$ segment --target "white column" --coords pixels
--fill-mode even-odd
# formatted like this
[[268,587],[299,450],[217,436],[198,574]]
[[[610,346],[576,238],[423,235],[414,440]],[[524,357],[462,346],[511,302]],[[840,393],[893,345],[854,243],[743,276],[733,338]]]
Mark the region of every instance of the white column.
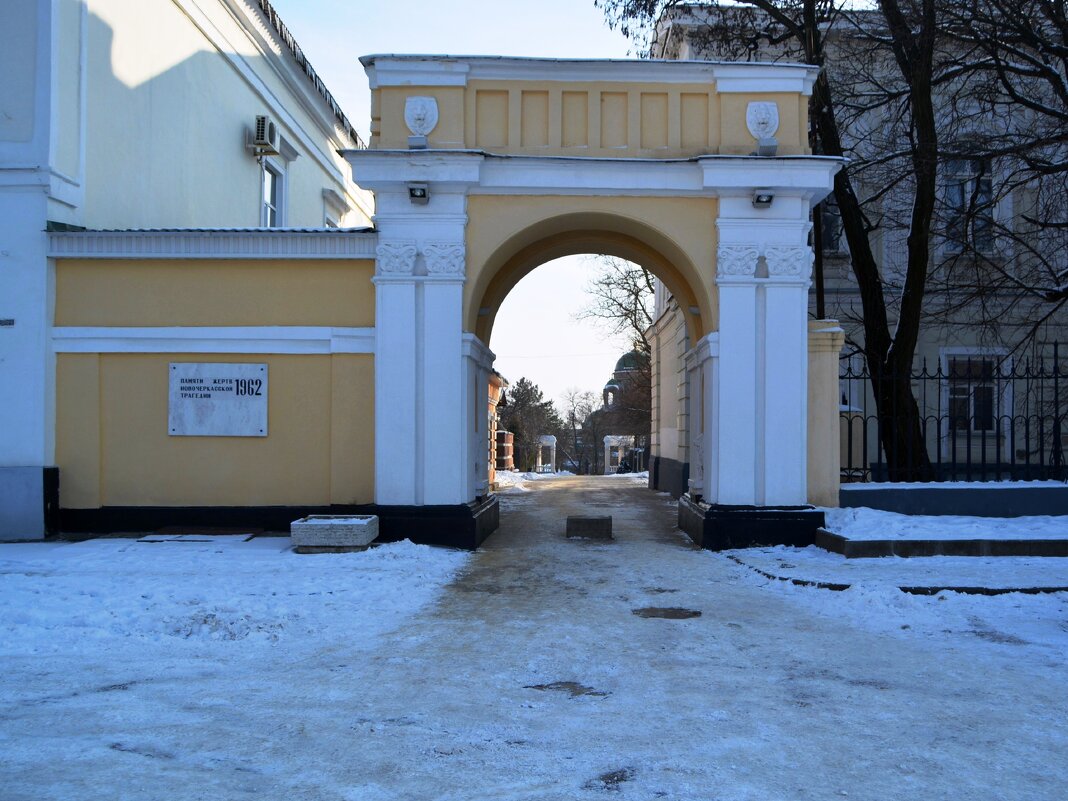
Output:
[[466,471],[474,466],[459,463],[463,457],[467,422],[463,400],[465,394],[462,349],[462,244],[460,250],[460,271],[453,277],[430,275],[420,282],[422,286],[423,324],[421,328],[422,341],[419,368],[423,377],[419,412],[422,437],[422,497],[418,502],[430,505],[463,503],[471,499],[465,496]]
[[706,495],[721,504],[781,506],[807,503],[807,313],[812,254],[807,242],[809,201],[801,194],[776,197],[771,208],[754,208],[748,196],[721,198],[721,217],[716,221],[720,236],[717,270],[719,299],[720,347],[716,414],[717,490],[706,489]]
[[417,503],[416,495],[418,459],[416,419],[417,396],[421,393],[420,378],[417,373],[417,335],[418,327],[416,278],[413,274],[417,252],[414,240],[382,241],[377,250],[376,303],[375,391],[375,503],[386,505],[409,505]]
[[765,306],[764,409],[764,482],[765,502],[786,505],[803,505],[807,499],[807,458],[808,344],[807,329],[808,287],[813,255],[808,246],[768,246],[765,250],[768,277],[765,287]]
[[464,371],[462,401],[464,412],[466,435],[464,439],[465,450],[460,461],[464,484],[464,496],[470,500],[488,494],[489,480],[490,423],[489,410],[489,381],[494,358],[493,354],[474,334],[466,333],[462,337]]
[[470,448],[467,438],[474,420],[465,401],[470,398],[463,348],[462,303],[465,252],[463,242],[384,238],[379,244],[376,283],[376,503],[388,505],[451,505],[471,501],[473,463],[466,463]]
[[27,0],[5,4],[0,40],[8,70],[4,76],[3,122],[0,126],[0,540],[44,537],[44,468],[55,465],[55,361],[51,346],[54,305],[54,261],[48,256],[47,220],[77,225],[84,224],[86,27],[88,14],[85,4]]
[[717,486],[712,495],[717,503],[731,505],[751,505],[759,502],[758,495],[761,491],[758,458],[762,463],[763,451],[758,424],[758,411],[763,405],[762,369],[758,361],[763,354],[757,339],[763,333],[758,323],[759,312],[755,276],[759,250],[751,245],[724,245],[718,251],[717,283],[719,296],[720,371],[718,407],[718,419],[715,426],[718,445]]
[[691,408],[689,416],[689,459],[690,467],[689,492],[692,497],[700,497],[711,503],[717,503],[719,467],[717,460],[719,445],[717,430],[719,361],[719,333],[713,332],[700,340],[697,345],[686,353],[684,358],[690,390],[689,397]]

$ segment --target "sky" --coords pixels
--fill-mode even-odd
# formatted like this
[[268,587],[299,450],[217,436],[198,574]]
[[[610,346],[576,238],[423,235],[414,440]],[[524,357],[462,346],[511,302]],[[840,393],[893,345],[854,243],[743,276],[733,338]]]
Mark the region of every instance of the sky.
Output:
[[[592,0],[560,0],[476,2],[472,0],[385,2],[342,0],[271,0],[275,8],[360,135],[367,138],[371,99],[359,55],[387,53],[411,53],[596,58],[630,58],[631,46],[622,35],[607,28],[601,11],[595,8]],[[600,392],[619,356],[631,347],[625,337],[614,337],[600,324],[575,318],[589,300],[584,290],[593,267],[582,256],[558,260],[538,268],[521,281],[506,299],[497,318],[489,345],[497,356],[496,369],[512,382],[524,376],[538,384],[548,398],[556,401],[570,387]]]

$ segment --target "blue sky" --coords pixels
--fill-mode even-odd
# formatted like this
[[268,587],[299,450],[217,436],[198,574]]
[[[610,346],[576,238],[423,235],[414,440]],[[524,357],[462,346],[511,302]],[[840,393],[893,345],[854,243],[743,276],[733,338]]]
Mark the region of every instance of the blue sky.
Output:
[[[418,53],[593,58],[624,58],[630,55],[630,45],[622,35],[608,29],[592,0],[560,0],[477,2],[472,0],[385,2],[353,2],[349,0],[271,0],[273,4],[362,137],[367,135],[369,116],[369,89],[358,56],[377,53]],[[568,386],[599,391],[610,375],[617,357],[630,346],[624,337],[614,337],[594,323],[576,321],[575,314],[588,302],[584,288],[591,268],[583,257],[572,257],[540,267],[524,279],[507,298],[498,317],[490,344],[497,356],[497,369],[513,382],[523,375],[534,381],[555,401]]]

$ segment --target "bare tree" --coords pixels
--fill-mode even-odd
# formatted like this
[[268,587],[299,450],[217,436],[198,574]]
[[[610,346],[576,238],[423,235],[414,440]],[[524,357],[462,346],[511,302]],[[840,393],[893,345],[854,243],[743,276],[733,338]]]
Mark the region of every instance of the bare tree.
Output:
[[[879,434],[892,479],[930,479],[932,472],[909,379],[917,344],[931,263],[932,224],[937,202],[939,128],[935,112],[935,89],[949,80],[947,72],[953,69],[937,46],[941,3],[931,0],[880,0],[875,11],[854,11],[838,0],[741,0],[741,8],[711,7],[701,31],[703,53],[710,56],[794,60],[821,66],[810,100],[811,144],[815,153],[850,158],[849,165],[836,174],[834,192],[862,308],[863,350],[870,369],[872,389],[880,420]],[[682,4],[673,0],[596,0],[610,21],[647,42],[658,20]],[[889,277],[876,259],[877,233],[888,214],[898,214],[907,234],[904,260]],[[836,52],[833,64],[827,57],[830,39]],[[895,206],[883,203],[893,195]]]
[[601,255],[592,258],[598,266],[598,274],[587,284],[587,291],[592,300],[577,314],[581,318],[605,322],[613,333],[627,335],[634,349],[647,354],[649,348],[643,335],[652,322],[652,305],[655,277],[644,267],[636,263],[613,257]]
[[[960,137],[942,150],[963,175],[946,199],[948,246],[943,281],[954,290],[957,303],[982,306],[989,321],[1021,321],[1026,328],[1015,340],[1024,344],[1063,308],[1068,298],[1068,23],[1064,0],[956,0],[948,4],[942,34],[960,61],[961,106],[953,110],[958,118],[979,120],[978,124],[961,126]],[[1014,213],[998,213],[1007,207]]]
[[573,387],[567,389],[561,398],[561,405],[566,425],[570,428],[571,442],[571,454],[576,466],[577,472],[599,473],[600,449],[596,440],[598,433],[592,414],[600,408],[601,400],[597,393]]

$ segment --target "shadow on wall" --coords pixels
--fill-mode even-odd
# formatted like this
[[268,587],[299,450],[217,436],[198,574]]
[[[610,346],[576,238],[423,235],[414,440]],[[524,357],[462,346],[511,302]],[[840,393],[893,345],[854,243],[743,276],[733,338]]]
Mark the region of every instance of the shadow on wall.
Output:
[[[84,224],[90,228],[199,227],[255,227],[261,225],[262,175],[260,164],[245,146],[246,131],[260,114],[271,114],[270,108],[223,53],[218,52],[177,9],[158,10],[152,2],[152,10],[130,16],[130,32],[123,31],[118,39],[109,23],[92,12],[88,19],[88,46],[86,130],[86,192]],[[281,135],[301,156],[287,163],[281,156],[274,159],[284,168],[288,225],[318,227],[324,225],[323,189],[338,184],[288,128]],[[235,54],[240,71],[258,76],[273,76],[275,69],[264,57]],[[289,112],[315,136],[327,137],[294,100]],[[289,91],[276,76],[268,90],[284,98]],[[322,150],[322,155],[336,163],[332,153]],[[173,24],[160,17],[174,13]],[[346,168],[336,165],[340,176]]]

